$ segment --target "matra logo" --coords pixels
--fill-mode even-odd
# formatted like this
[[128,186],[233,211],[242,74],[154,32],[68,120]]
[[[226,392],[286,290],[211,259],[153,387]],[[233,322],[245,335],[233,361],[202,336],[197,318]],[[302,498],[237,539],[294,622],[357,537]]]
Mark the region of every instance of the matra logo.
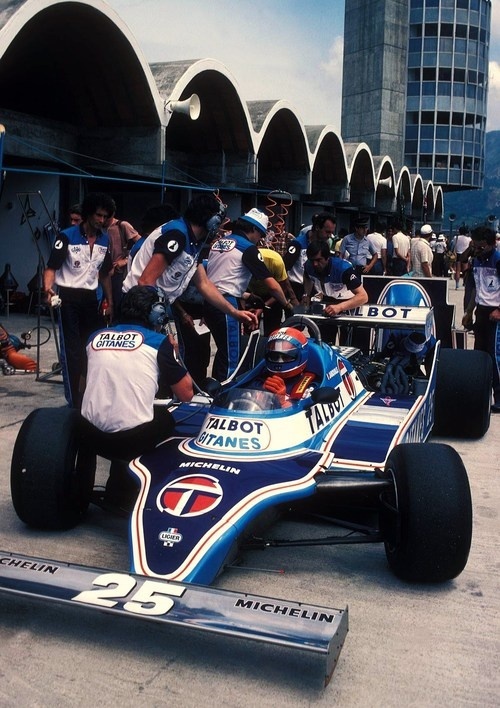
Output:
[[236,244],[235,239],[225,238],[219,238],[212,246],[212,251],[227,252],[233,250]]

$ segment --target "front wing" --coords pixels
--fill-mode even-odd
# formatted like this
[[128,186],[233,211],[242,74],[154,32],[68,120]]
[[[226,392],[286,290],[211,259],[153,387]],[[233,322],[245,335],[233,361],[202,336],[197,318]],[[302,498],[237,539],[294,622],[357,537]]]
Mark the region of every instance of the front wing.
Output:
[[191,628],[227,636],[259,641],[321,654],[325,659],[325,685],[329,683],[348,630],[348,609],[335,609],[203,586],[149,578],[141,575],[76,565],[0,551],[0,591],[28,597],[95,609],[109,613]]

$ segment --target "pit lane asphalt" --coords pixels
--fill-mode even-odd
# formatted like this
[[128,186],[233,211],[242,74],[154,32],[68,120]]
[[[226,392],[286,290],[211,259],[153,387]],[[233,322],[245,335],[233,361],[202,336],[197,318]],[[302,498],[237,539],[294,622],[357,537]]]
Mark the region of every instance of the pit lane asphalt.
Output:
[[[468,566],[456,580],[440,585],[408,585],[395,578],[388,569],[382,546],[283,548],[245,553],[243,568],[227,570],[215,583],[218,587],[339,608],[349,605],[349,632],[329,686],[322,689],[322,659],[287,650],[144,623],[139,620],[112,617],[96,612],[45,604],[0,593],[0,706],[201,706],[420,706],[497,706],[500,693],[500,497],[499,456],[500,418],[496,415],[486,436],[480,441],[445,440],[459,451],[468,471],[474,504],[474,535]],[[21,423],[33,408],[64,405],[63,392],[57,376],[38,383],[33,375],[0,376],[0,549],[49,559],[128,571],[127,520],[111,517],[93,506],[84,525],[66,532],[46,533],[28,529],[15,517],[10,498],[9,476],[12,448]],[[15,335],[36,324],[36,318],[13,314],[0,320]],[[42,370],[48,372],[56,359],[53,338],[40,349]],[[312,533],[310,529],[280,523],[273,536],[283,538],[292,532]],[[450,290],[449,301],[456,304],[458,322],[463,291]],[[99,474],[104,481],[106,469],[103,464]]]

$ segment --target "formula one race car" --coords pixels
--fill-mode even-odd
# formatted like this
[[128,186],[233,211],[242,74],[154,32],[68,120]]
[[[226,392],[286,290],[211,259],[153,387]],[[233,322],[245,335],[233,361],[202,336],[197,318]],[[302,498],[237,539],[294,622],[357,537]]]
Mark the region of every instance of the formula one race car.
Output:
[[[325,544],[384,543],[388,563],[395,574],[406,581],[441,582],[457,576],[466,566],[472,535],[472,508],[467,473],[457,452],[447,445],[426,442],[433,431],[441,435],[481,437],[489,427],[492,361],[482,352],[442,349],[434,334],[433,311],[421,286],[407,281],[393,281],[379,302],[335,318],[342,346],[327,344],[321,334],[333,321],[322,314],[322,303],[317,303],[308,314],[297,314],[284,324],[308,333],[307,385],[300,396],[284,398],[261,387],[266,360],[222,385],[213,397],[199,395],[190,403],[171,402],[170,409],[176,421],[176,435],[130,463],[130,472],[138,482],[138,494],[130,519],[130,546],[133,576],[207,585],[245,548],[270,547],[281,543],[262,535],[262,528],[268,524],[271,512],[297,518],[316,513],[343,531],[323,539]],[[88,506],[93,483],[92,454],[79,448],[78,414],[68,409],[39,409],[29,415],[19,433],[13,454],[11,475],[12,497],[17,515],[28,525],[40,528],[68,528],[80,522]],[[83,592],[84,601],[93,602],[90,591]]]

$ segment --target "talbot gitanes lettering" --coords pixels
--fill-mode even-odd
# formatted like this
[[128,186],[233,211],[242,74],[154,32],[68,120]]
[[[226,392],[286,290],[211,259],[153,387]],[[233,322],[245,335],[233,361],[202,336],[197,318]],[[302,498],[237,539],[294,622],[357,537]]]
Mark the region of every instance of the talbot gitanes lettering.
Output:
[[336,618],[336,614],[332,614],[304,608],[272,603],[268,601],[264,602],[241,598],[235,601],[235,607],[255,611],[298,618],[315,622],[328,623],[333,623]]
[[254,420],[229,418],[214,416],[210,416],[206,422],[203,429],[197,439],[197,444],[213,449],[259,451],[267,448],[270,441],[270,434],[268,426],[262,421]]
[[114,332],[106,331],[98,334],[92,341],[92,349],[119,349],[126,350],[137,349],[142,343],[144,338],[140,332]]
[[309,423],[311,433],[314,434],[325,426],[334,419],[337,414],[344,408],[344,401],[340,392],[339,393],[339,398],[334,402],[317,404],[313,406],[304,413]]
[[8,557],[0,557],[0,564],[2,565],[19,568],[23,570],[27,570],[44,573],[55,574],[59,569],[59,567],[55,565],[49,565],[45,563],[41,563],[36,561],[30,561],[23,559]]
[[254,432],[259,435],[261,434],[264,424],[259,421],[239,420],[214,417],[210,417],[205,427],[206,430],[211,429],[223,430],[233,432],[238,430],[238,429],[247,434]]

